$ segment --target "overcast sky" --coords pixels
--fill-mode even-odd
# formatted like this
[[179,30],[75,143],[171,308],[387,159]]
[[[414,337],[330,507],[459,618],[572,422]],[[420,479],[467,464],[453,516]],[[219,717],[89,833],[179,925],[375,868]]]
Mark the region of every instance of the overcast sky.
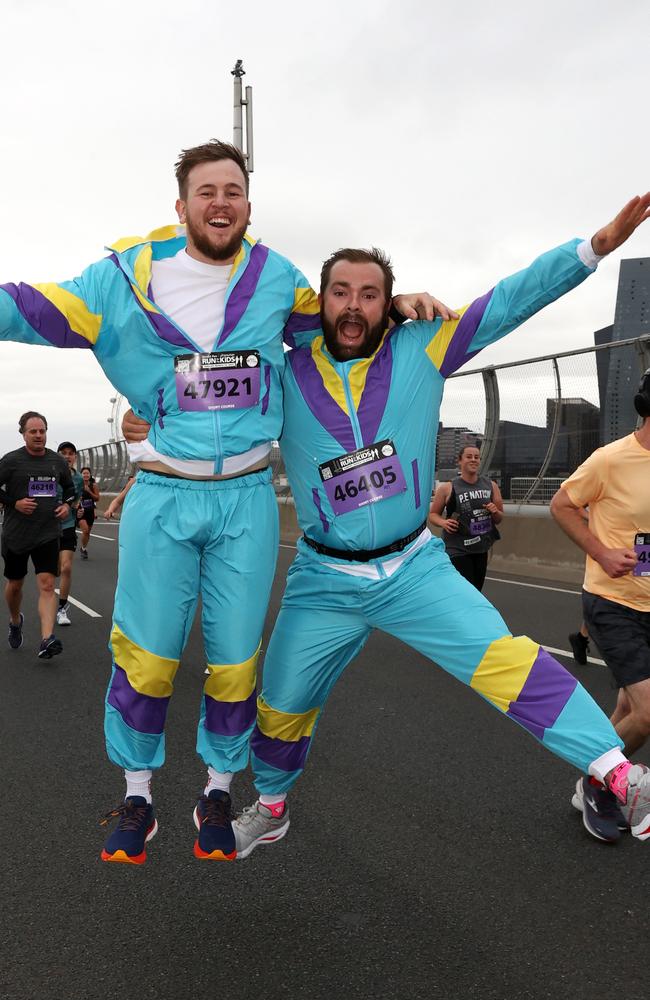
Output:
[[[2,173],[4,239],[0,245],[0,281],[70,279],[121,235],[143,234],[175,219],[173,163],[180,149],[215,137],[232,139],[232,66],[241,57],[254,92],[255,166],[251,189],[253,234],[292,259],[315,284],[323,257],[339,246],[379,245],[392,255],[400,290],[426,288],[456,307],[467,302],[550,247],[574,236],[590,236],[633,195],[650,189],[647,47],[650,11],[647,1],[551,0],[534,8],[518,2],[446,4],[413,0],[313,4],[262,0],[229,5],[213,0],[155,1],[3,0],[2,23],[0,168]],[[50,420],[50,446],[67,437],[86,447],[108,440],[111,388],[90,353],[1,344],[0,453],[20,445],[16,417],[27,408],[42,410]],[[475,361],[472,366],[590,345],[593,330],[612,322],[620,257],[650,256],[650,221],[592,279]]]

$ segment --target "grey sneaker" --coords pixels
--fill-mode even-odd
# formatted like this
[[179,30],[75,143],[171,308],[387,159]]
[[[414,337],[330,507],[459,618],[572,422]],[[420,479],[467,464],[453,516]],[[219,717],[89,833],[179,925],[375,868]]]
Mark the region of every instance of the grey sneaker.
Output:
[[258,845],[272,843],[283,838],[286,834],[290,824],[288,804],[285,802],[283,814],[279,817],[274,818],[270,809],[258,801],[252,805],[245,808],[232,824],[235,835],[237,854],[237,860],[246,858]]
[[23,643],[23,631],[24,617],[21,611],[19,624],[13,624],[10,620],[9,624],[8,635],[8,644],[13,649],[17,649],[21,647]]
[[69,611],[69,606],[67,603],[57,609],[56,617],[56,621],[57,625],[62,626],[71,626],[71,621],[68,613]]
[[645,765],[626,762],[615,768],[609,783],[609,788],[616,796],[619,801],[622,814],[629,825],[632,835],[638,839],[643,840],[650,838],[650,769]]

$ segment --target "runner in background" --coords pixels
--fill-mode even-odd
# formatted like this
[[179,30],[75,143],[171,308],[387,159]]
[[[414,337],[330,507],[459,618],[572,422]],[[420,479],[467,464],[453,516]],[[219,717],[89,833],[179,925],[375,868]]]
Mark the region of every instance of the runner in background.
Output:
[[80,554],[82,559],[88,560],[88,546],[90,535],[95,519],[95,508],[100,496],[99,490],[92,475],[90,467],[83,467],[81,473],[83,480],[83,489],[79,506],[77,510],[78,525],[81,531],[81,537]]
[[497,526],[503,519],[503,500],[497,483],[484,476],[479,476],[480,452],[477,446],[464,445],[458,455],[459,475],[450,482],[440,484],[436,490],[430,506],[429,521],[442,529],[442,538],[446,550],[456,570],[480,591],[483,587],[487,569],[488,554],[494,542],[500,538]]
[[[60,586],[59,591],[59,602],[56,617],[56,623],[60,626],[68,626],[72,623],[69,616],[70,610],[68,600],[70,594],[73,560],[77,545],[76,521],[77,522],[76,510],[83,488],[83,478],[76,470],[77,451],[75,445],[69,441],[63,441],[58,448],[58,452],[67,462],[73,482],[75,494],[69,514],[62,523],[62,528],[60,540],[59,563]],[[59,500],[61,500],[61,488],[59,487]]]

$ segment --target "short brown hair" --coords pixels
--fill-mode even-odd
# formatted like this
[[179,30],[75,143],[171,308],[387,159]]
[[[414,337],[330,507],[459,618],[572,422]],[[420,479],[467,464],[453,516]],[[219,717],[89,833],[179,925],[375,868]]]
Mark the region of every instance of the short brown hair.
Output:
[[27,422],[32,418],[37,418],[43,421],[46,431],[48,427],[46,418],[41,414],[35,411],[26,411],[19,419],[19,432],[23,435]]
[[380,249],[373,247],[369,249],[342,248],[336,251],[323,263],[320,280],[320,294],[324,294],[328,284],[331,271],[333,267],[338,261],[343,260],[353,263],[373,263],[379,266],[384,276],[384,283],[387,302],[391,301],[394,278],[392,263],[388,255]]
[[175,165],[175,173],[178,184],[179,197],[184,200],[187,194],[187,182],[190,171],[196,166],[205,162],[212,162],[229,159],[236,163],[244,175],[246,195],[249,195],[249,176],[244,155],[241,150],[232,144],[213,139],[206,143],[186,150],[182,150]]
[[463,444],[460,449],[457,458],[458,461],[462,460],[464,453],[464,451],[470,448],[478,450],[480,453],[480,446],[477,444],[472,444],[468,442]]

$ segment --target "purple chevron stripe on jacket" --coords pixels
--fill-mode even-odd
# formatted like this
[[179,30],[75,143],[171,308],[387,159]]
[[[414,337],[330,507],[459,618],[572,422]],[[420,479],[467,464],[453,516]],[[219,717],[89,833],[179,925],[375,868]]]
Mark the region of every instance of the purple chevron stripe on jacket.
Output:
[[223,329],[219,337],[218,346],[222,344],[239,323],[255,291],[265,263],[269,253],[269,248],[258,242],[251,250],[246,269],[232,291],[226,305]]
[[93,345],[89,340],[73,330],[64,314],[38,290],[25,283],[16,284],[8,283],[0,286],[12,299],[21,315],[38,334],[55,347],[66,348],[92,349]]
[[310,348],[299,348],[287,353],[289,362],[298,386],[307,405],[315,417],[323,426],[339,443],[346,452],[353,451],[356,447],[353,430],[348,416],[339,406],[327,391],[312,356]]
[[461,318],[454,333],[440,368],[440,374],[445,378],[450,375],[477,354],[478,351],[468,352],[468,348],[477,331],[495,289],[491,289],[488,293],[472,302]]

